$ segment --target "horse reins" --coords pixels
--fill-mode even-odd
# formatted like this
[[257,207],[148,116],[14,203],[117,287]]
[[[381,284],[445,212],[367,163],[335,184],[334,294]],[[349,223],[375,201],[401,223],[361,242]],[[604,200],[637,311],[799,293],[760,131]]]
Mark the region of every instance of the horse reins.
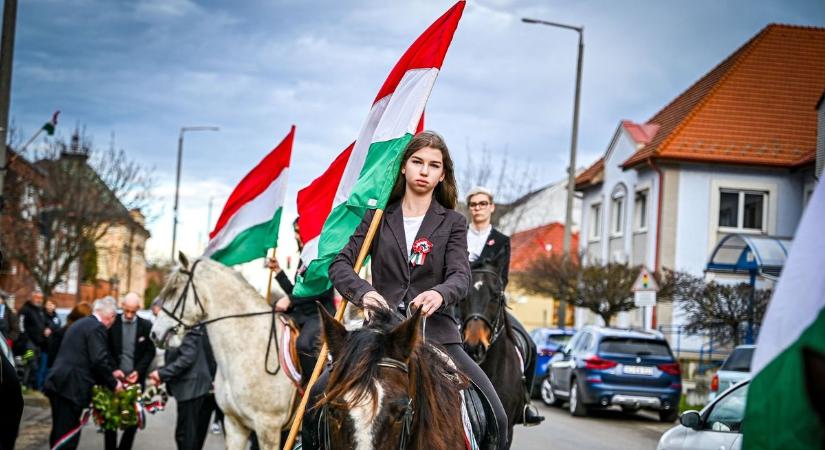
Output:
[[[271,315],[271,319],[270,330],[264,364],[266,373],[270,375],[277,375],[281,368],[280,363],[274,370],[270,370],[268,363],[272,348],[272,342],[277,340],[276,323],[276,312],[274,306],[268,311],[254,312],[233,314],[211,319],[199,321],[194,324],[186,324],[182,319],[184,316],[188,292],[191,287],[195,302],[204,316],[206,312],[201,301],[196,287],[194,281],[194,272],[201,260],[197,259],[192,265],[191,269],[180,269],[179,272],[187,275],[187,281],[181,294],[171,312],[165,305],[165,300],[161,305],[161,309],[185,330],[189,330],[203,325],[203,326],[223,320],[233,318],[241,318],[257,316],[268,314]],[[280,351],[276,343],[275,348],[276,360],[280,360]],[[180,318],[175,314],[180,308]]]
[[[399,437],[399,450],[405,450],[410,441],[412,434],[412,426],[414,415],[414,410],[412,402],[412,397],[408,390],[408,401],[405,407],[402,419],[402,426],[401,433]],[[319,414],[319,427],[323,424],[324,428],[322,433],[325,445],[323,448],[327,449],[332,448],[329,426],[329,412],[328,414],[329,403],[325,403],[322,407]],[[409,376],[409,368],[407,363],[390,357],[382,357],[377,364],[377,366],[387,368],[396,369],[401,371]],[[411,385],[415,380],[409,380]]]
[[[499,303],[492,324],[486,316],[480,313],[472,313],[463,321],[462,328],[466,328],[467,324],[472,320],[479,320],[485,323],[492,331],[492,336],[490,342],[491,346],[505,330],[504,321],[505,305],[503,299],[503,293],[499,288],[499,292],[493,300]],[[484,269],[479,269],[472,272],[475,273],[488,273],[494,275],[498,278],[500,284],[500,275],[495,271]]]

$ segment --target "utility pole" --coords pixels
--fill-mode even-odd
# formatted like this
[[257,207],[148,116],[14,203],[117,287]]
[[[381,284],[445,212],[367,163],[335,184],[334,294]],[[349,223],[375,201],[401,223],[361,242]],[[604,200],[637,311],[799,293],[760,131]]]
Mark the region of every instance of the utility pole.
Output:
[[179,135],[177,154],[177,158],[176,179],[174,199],[173,216],[172,246],[171,251],[171,261],[174,265],[175,258],[177,234],[179,198],[179,193],[181,174],[182,156],[183,152],[184,136],[185,132],[190,131],[219,131],[219,127],[213,126],[191,126],[189,127],[181,127]]
[[[563,254],[568,263],[572,263],[571,247],[572,219],[575,185],[576,158],[577,148],[581,83],[583,50],[583,26],[574,26],[542,20],[523,18],[523,23],[543,25],[575,31],[579,34],[575,96],[574,103],[570,158],[568,169],[567,197],[566,206],[565,224],[563,238]],[[565,328],[566,322],[566,301],[560,299],[558,314],[558,328]]]
[[16,25],[17,0],[4,0],[2,32],[0,47],[0,143],[2,143],[2,151],[0,151],[0,216],[4,207],[3,189],[7,167],[7,154],[6,145],[8,132],[13,56]]

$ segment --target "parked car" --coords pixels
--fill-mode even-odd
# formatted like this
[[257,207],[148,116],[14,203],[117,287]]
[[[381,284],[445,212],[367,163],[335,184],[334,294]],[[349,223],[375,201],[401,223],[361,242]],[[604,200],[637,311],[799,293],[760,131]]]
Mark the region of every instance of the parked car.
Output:
[[714,400],[718,394],[724,392],[730,387],[742,381],[750,378],[751,374],[751,363],[755,349],[755,345],[741,345],[736,347],[723,363],[712,379],[710,389],[709,401]]
[[569,401],[569,412],[575,416],[585,416],[590,408],[603,408],[618,404],[624,411],[633,412],[643,408],[658,411],[661,422],[672,422],[677,418],[682,386],[680,367],[663,335],[659,332],[622,329],[594,326],[586,326],[574,335],[562,350],[551,357],[547,383],[542,385],[542,397],[550,405],[561,405],[565,400]]
[[692,410],[684,412],[680,418],[680,424],[670,429],[661,436],[656,450],[698,449],[696,448],[740,450],[742,445],[741,425],[745,415],[745,410],[749,380],[746,380],[723,392],[718,397],[699,412]]
[[535,369],[535,375],[533,381],[532,392],[534,396],[541,396],[541,384],[546,380],[551,357],[565,345],[575,335],[575,330],[571,329],[547,328],[538,328],[529,333],[537,348],[537,359]]

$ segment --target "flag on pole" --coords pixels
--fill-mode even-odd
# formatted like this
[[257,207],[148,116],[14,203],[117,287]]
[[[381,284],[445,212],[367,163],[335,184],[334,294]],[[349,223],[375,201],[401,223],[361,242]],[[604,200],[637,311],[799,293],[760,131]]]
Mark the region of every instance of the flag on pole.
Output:
[[244,177],[229,197],[214,229],[210,234],[210,240],[204,255],[227,265],[240,264],[266,256],[268,249],[276,247],[282,209],[285,200],[287,179],[295,131],[294,124],[285,139]]
[[773,297],[769,305],[761,327],[751,368],[752,378],[748,390],[745,420],[742,427],[744,434],[743,449],[773,449],[777,448],[820,449],[825,441],[825,428],[813,408],[808,383],[825,383],[822,378],[815,381],[805,376],[805,360],[803,348],[825,357],[825,278],[822,271],[825,266],[825,240],[822,235],[825,218],[825,183],[820,181],[805,211]]
[[51,120],[42,126],[42,130],[46,131],[46,133],[50,136],[54,135],[55,129],[57,125],[58,121],[58,117],[60,113],[60,110],[54,112]]
[[[329,288],[328,269],[331,262],[347,242],[368,209],[384,209],[398,172],[401,155],[422,121],[424,109],[465,6],[465,1],[459,1],[428,28],[412,45],[395,65],[376,97],[357,139],[348,149],[351,153],[346,157],[342,154],[325,174],[304,190],[304,196],[298,200],[299,218],[301,210],[308,211],[308,202],[316,201],[308,193],[323,192],[325,201],[332,197],[327,214],[319,205],[313,218],[304,217],[299,219],[299,227],[302,220],[316,224],[305,231],[300,229],[305,245],[301,258],[308,269],[297,277],[294,295],[302,297],[318,296]],[[323,223],[319,230],[318,223]]]

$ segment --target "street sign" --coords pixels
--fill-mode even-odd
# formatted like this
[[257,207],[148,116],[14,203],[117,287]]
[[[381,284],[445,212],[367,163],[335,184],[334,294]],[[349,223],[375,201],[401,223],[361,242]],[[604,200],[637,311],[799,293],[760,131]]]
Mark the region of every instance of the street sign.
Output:
[[651,306],[655,306],[656,302],[656,293],[658,292],[659,288],[655,280],[649,272],[644,266],[641,270],[639,275],[633,285],[632,290],[634,293],[634,303],[636,307]]
[[632,290],[633,292],[642,291],[651,291],[658,292],[659,288],[657,283],[648,270],[643,266],[636,280],[633,285]]

